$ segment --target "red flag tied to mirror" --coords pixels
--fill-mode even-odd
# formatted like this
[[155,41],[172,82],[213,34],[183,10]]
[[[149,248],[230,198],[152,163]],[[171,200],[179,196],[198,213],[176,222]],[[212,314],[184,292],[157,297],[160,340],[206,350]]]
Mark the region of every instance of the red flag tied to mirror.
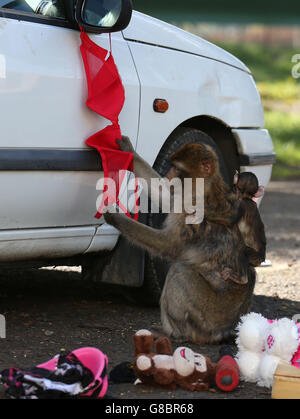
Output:
[[[84,31],[81,31],[81,44],[80,49],[84,64],[86,74],[88,90],[88,96],[86,104],[90,109],[102,116],[111,121],[111,125],[94,134],[85,141],[87,145],[94,148],[100,153],[102,160],[104,174],[104,178],[109,178],[114,180],[116,187],[116,197],[104,197],[95,217],[99,218],[102,216],[104,205],[111,204],[114,202],[121,206],[125,213],[130,216],[129,212],[120,203],[118,197],[122,179],[119,179],[119,171],[133,171],[133,154],[121,151],[116,143],[116,139],[121,139],[121,132],[119,122],[119,115],[123,107],[125,99],[125,90],[112,55],[108,50],[102,48],[93,42]],[[138,216],[138,210],[136,205],[135,212],[135,220]]]

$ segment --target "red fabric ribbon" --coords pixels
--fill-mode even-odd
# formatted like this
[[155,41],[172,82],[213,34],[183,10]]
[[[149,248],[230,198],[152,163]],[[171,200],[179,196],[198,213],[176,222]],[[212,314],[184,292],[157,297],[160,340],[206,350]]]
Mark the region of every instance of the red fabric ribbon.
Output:
[[[125,99],[125,90],[112,55],[108,50],[102,48],[93,42],[84,31],[81,31],[81,44],[80,49],[85,68],[88,90],[88,96],[86,104],[93,111],[111,121],[112,125],[108,125],[107,127],[91,136],[86,141],[87,145],[96,149],[101,155],[104,173],[104,177],[113,179],[116,186],[116,197],[111,197],[110,204],[113,204],[112,200],[119,205],[118,197],[121,184],[123,179],[119,179],[119,171],[133,171],[133,154],[121,151],[115,139],[121,139],[121,132],[119,122],[119,115],[123,107]],[[105,195],[95,217],[99,219],[102,215],[104,206],[108,203],[106,201]],[[135,211],[135,219],[138,219],[138,209],[136,204]],[[126,208],[125,213],[131,217]],[[120,205],[124,209],[124,206]]]

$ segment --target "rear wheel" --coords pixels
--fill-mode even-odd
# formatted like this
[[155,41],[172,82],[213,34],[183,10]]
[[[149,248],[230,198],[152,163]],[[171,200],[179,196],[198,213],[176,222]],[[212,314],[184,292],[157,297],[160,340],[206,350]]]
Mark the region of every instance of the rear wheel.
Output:
[[[219,159],[220,171],[225,181],[229,183],[229,178],[223,157],[215,142],[208,135],[198,129],[179,127],[172,133],[162,148],[153,166],[153,167],[161,176],[165,176],[171,167],[168,160],[171,154],[187,143],[193,143],[210,145],[215,151]],[[162,259],[153,257],[146,253],[145,258],[145,263],[144,282],[142,287],[133,289],[129,292],[135,300],[144,304],[157,305],[159,301],[169,267],[169,263]],[[167,214],[161,213],[155,214],[149,213],[148,216],[147,224],[154,228],[161,228]]]

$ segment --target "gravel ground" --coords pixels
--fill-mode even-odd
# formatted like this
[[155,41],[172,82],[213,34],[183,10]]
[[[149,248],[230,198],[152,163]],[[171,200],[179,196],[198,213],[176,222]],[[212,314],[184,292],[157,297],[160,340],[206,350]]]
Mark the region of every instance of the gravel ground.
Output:
[[278,182],[271,182],[268,187],[261,208],[261,214],[265,225],[267,237],[267,259],[271,259],[272,267],[257,269],[258,278],[255,290],[255,295],[276,296],[282,299],[287,299],[294,302],[300,302],[300,181]]
[[[0,312],[6,316],[7,328],[6,339],[0,339],[0,370],[13,366],[23,368],[35,365],[51,358],[63,348],[71,350],[84,346],[96,346],[108,355],[110,370],[123,361],[131,361],[133,357],[132,336],[136,330],[159,324],[159,308],[143,307],[130,304],[117,292],[106,291],[82,282],[79,267],[69,267],[21,270],[13,267],[2,271],[0,282]],[[252,309],[270,318],[283,317],[291,317],[300,312],[300,292],[299,283],[300,261],[300,180],[287,182],[272,182],[268,187],[261,208],[262,217],[265,224],[268,242],[267,258],[272,261],[272,267],[257,269],[258,275]],[[223,393],[217,390],[200,393],[192,393],[178,389],[174,392],[129,384],[112,384],[108,387],[110,393],[114,398],[129,399],[173,399],[270,398],[271,390],[246,383],[241,383],[233,393]],[[209,356],[215,361],[218,357],[219,345],[201,346],[189,345],[194,349]],[[5,398],[3,388],[0,392],[0,398]]]

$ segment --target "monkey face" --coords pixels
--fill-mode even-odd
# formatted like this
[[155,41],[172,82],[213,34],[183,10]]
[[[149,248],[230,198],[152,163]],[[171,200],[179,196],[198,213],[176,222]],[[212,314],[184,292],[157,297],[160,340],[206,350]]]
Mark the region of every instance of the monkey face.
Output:
[[188,176],[187,172],[183,164],[174,160],[174,161],[171,162],[171,167],[169,171],[166,176],[169,180],[172,180],[174,178],[179,178],[182,180]]
[[170,180],[174,177],[178,177],[182,179],[187,178],[206,178],[212,176],[215,172],[218,165],[218,160],[215,152],[211,147],[203,144],[186,144],[170,156],[170,162],[172,167],[167,176]]

